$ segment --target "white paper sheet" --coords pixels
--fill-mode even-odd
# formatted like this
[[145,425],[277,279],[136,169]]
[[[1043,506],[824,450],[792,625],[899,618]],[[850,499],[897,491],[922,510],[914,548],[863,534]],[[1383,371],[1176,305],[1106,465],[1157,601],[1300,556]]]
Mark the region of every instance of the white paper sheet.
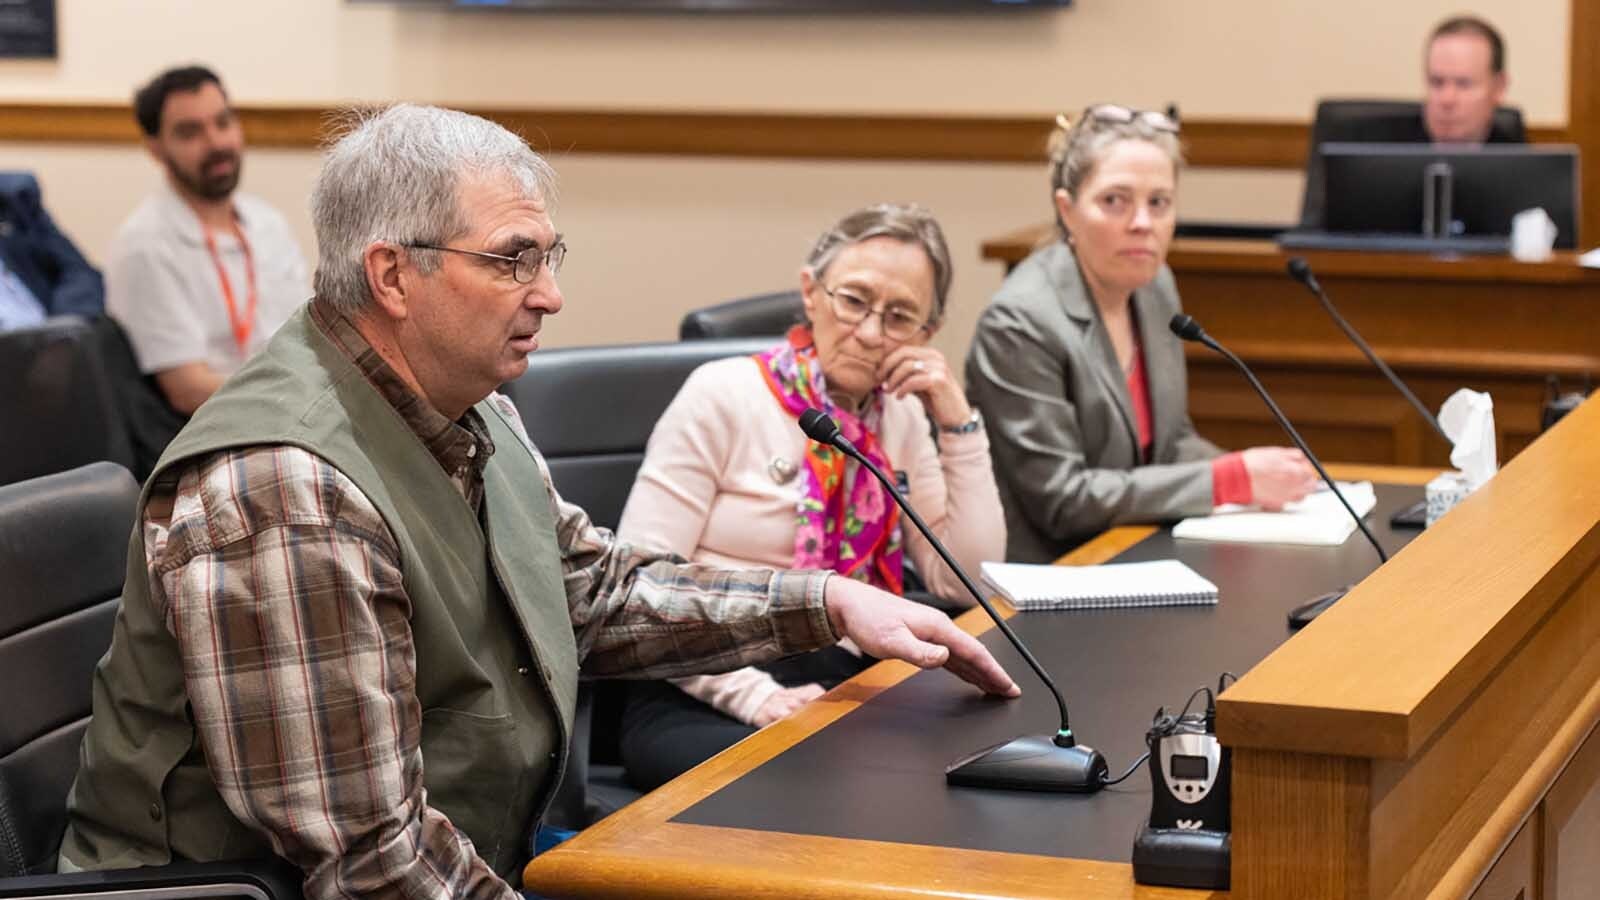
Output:
[[[1322,490],[1286,507],[1280,512],[1266,512],[1254,507],[1231,505],[1220,507],[1213,515],[1184,519],[1173,528],[1173,537],[1192,540],[1330,546],[1342,544],[1357,529],[1354,520],[1330,491]],[[1371,482],[1349,483],[1339,482],[1340,490],[1358,515],[1366,516],[1375,506],[1375,493]]]

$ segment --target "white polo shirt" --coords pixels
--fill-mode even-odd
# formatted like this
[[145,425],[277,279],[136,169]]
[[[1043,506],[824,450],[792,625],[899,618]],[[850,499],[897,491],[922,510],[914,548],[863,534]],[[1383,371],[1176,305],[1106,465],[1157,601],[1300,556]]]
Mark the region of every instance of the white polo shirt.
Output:
[[[262,199],[236,191],[232,199],[241,230],[249,243],[256,276],[258,302],[249,338],[242,351],[236,341],[221,280],[197,215],[166,181],[132,213],[117,234],[105,272],[107,312],[125,329],[143,372],[152,373],[195,362],[204,362],[221,374],[230,374],[269,339],[295,309],[312,296],[306,263],[285,219]],[[236,309],[242,318],[249,308],[249,283],[244,249],[232,233],[214,233],[215,247],[232,290]]]

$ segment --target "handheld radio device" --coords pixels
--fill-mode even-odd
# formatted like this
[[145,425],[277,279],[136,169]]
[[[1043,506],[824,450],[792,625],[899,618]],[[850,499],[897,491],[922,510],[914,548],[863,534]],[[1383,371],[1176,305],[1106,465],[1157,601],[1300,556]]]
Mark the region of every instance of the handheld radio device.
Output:
[[1149,827],[1187,831],[1230,831],[1231,776],[1228,749],[1222,746],[1201,715],[1158,716],[1147,735],[1152,783],[1152,802]]

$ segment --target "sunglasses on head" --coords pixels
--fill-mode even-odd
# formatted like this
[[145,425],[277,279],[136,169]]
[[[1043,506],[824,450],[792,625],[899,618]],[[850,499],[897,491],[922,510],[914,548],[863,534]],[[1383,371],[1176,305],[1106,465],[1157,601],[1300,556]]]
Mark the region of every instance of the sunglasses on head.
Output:
[[[1156,111],[1138,110],[1115,104],[1097,104],[1086,109],[1083,115],[1096,121],[1111,124],[1130,124],[1138,121],[1155,130],[1175,134],[1180,130],[1177,121],[1169,114]],[[1072,121],[1064,115],[1057,115],[1057,124],[1064,129],[1070,129]]]

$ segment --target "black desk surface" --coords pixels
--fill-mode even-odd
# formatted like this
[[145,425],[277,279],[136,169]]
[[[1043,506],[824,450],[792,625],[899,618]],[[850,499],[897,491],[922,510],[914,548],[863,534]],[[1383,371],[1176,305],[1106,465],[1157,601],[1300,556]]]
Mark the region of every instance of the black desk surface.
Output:
[[[1058,721],[1054,702],[999,633],[993,628],[981,638],[1024,688],[1021,700],[990,701],[943,671],[920,672],[676,816],[678,823],[1120,862],[1128,861],[1136,829],[1149,813],[1149,777],[1144,766],[1122,784],[1088,796],[951,788],[944,783],[945,766],[972,751],[1024,734],[1052,734]],[[1066,694],[1079,740],[1104,752],[1115,777],[1144,752],[1144,735],[1158,706],[1179,707],[1196,687],[1215,683],[1223,670],[1241,675],[1289,637],[1286,612],[1318,593],[1357,582],[1375,568],[1377,557],[1357,532],[1339,548],[1273,546],[1176,541],[1163,529],[1116,557],[1119,562],[1178,557],[1220,587],[1217,606],[1086,612],[1031,612],[1009,620]],[[1378,485],[1376,509],[1366,521],[1391,555],[1419,532],[1388,528],[1389,513],[1421,497],[1420,487]]]

